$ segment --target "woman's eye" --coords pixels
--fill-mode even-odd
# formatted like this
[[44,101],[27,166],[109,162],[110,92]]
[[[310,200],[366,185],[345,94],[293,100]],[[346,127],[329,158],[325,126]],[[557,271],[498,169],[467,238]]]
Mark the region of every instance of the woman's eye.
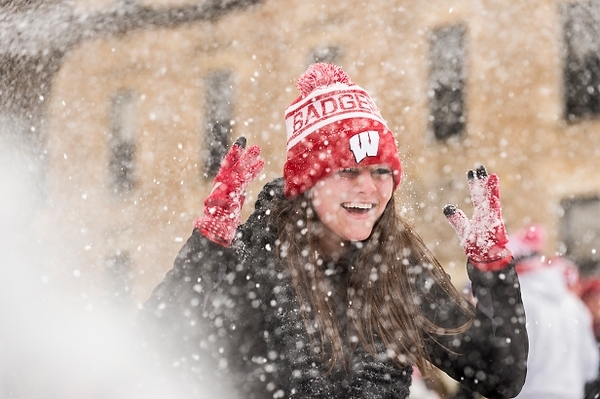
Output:
[[358,175],[358,170],[354,168],[347,168],[339,171],[338,174],[343,177],[349,178],[354,177]]
[[379,176],[383,176],[392,175],[392,170],[388,168],[377,168],[372,171],[373,175]]

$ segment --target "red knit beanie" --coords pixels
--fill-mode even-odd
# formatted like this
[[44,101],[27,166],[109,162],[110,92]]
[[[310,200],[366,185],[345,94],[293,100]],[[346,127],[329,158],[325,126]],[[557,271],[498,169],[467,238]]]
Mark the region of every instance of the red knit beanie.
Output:
[[511,251],[515,260],[515,268],[518,274],[524,274],[536,271],[550,265],[542,255],[543,248],[545,241],[545,230],[541,225],[531,224],[509,235],[508,247]]
[[299,79],[296,85],[301,94],[287,109],[285,115],[287,138],[287,160],[284,166],[285,194],[288,198],[293,198],[314,186],[318,181],[346,168],[379,164],[387,165],[393,170],[394,189],[398,188],[401,178],[401,167],[394,135],[388,128],[377,107],[367,92],[360,87],[352,83],[348,75],[338,66],[325,63],[317,63],[311,65]]
[[515,259],[524,258],[541,255],[545,243],[546,233],[545,229],[541,225],[535,224],[531,224],[509,235],[509,240],[508,247],[512,252]]

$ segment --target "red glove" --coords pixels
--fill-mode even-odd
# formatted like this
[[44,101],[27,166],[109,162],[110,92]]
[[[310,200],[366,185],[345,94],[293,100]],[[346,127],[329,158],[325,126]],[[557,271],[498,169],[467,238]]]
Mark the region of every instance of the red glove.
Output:
[[222,162],[218,173],[214,180],[212,191],[204,202],[204,215],[194,220],[194,227],[198,229],[200,233],[212,241],[223,246],[228,247],[231,243],[241,219],[241,211],[245,198],[244,188],[260,173],[264,165],[264,161],[260,156],[260,148],[255,145],[245,150],[246,140],[240,136],[226,155]]
[[469,170],[468,175],[469,189],[474,210],[472,220],[468,219],[463,211],[452,205],[445,205],[444,214],[460,238],[462,246],[472,265],[483,271],[495,271],[503,269],[510,263],[513,254],[507,247],[508,239],[501,213],[501,207],[499,195],[499,180],[496,174],[488,175],[484,167],[480,166],[476,171]]

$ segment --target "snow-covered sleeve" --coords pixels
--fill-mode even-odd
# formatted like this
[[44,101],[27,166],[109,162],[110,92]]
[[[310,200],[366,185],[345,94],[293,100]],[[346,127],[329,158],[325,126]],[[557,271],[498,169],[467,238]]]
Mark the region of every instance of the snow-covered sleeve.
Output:
[[[168,271],[163,280],[153,291],[150,297],[144,304],[138,316],[139,324],[147,329],[146,333],[154,333],[164,337],[171,334],[176,335],[182,335],[182,340],[187,340],[185,333],[190,334],[189,326],[195,324],[201,316],[209,298],[207,294],[217,286],[220,281],[224,279],[229,264],[235,264],[235,259],[230,248],[225,248],[210,241],[194,230],[189,238],[177,255],[172,269]],[[168,331],[159,331],[168,327]]]
[[[584,388],[584,399],[589,399],[600,398],[600,370],[597,369],[595,377],[591,380],[587,382]],[[600,353],[600,343],[596,341],[596,347],[595,349],[596,353]]]
[[228,382],[221,385],[241,386],[240,380],[248,379],[246,387],[250,391],[257,389],[256,385],[263,387],[266,382],[261,380],[263,371],[255,353],[266,354],[263,330],[262,313],[252,300],[254,288],[246,277],[246,272],[235,248],[225,248],[212,242],[194,230],[191,236],[182,248],[174,261],[174,265],[144,304],[138,315],[138,328],[144,340],[143,344],[154,357],[153,361],[171,378],[181,379],[192,387],[197,384],[215,386],[219,378]]
[[528,339],[525,323],[525,315],[520,292],[519,281],[512,262],[506,269],[493,272],[483,272],[468,264],[467,268],[473,291],[477,304],[475,310],[475,319],[465,332],[453,335],[431,335],[428,340],[428,350],[435,365],[464,385],[490,399],[512,398],[519,393],[524,383],[527,369]]
[[[598,344],[593,334],[589,334],[581,343],[583,355],[585,360],[584,373],[586,374],[583,376],[586,381],[592,381],[600,377],[598,372],[600,364],[600,352],[598,349]],[[584,328],[588,328],[591,332],[593,329],[591,315],[584,303],[578,301],[578,305],[584,308],[582,314],[590,317],[586,317],[582,323]]]

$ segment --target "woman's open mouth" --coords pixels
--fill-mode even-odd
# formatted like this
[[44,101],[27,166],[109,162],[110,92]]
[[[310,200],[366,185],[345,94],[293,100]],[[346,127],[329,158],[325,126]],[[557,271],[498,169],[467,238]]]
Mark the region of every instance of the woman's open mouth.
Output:
[[375,207],[375,204],[371,203],[357,202],[346,202],[341,204],[342,207],[350,213],[363,214],[368,212]]

